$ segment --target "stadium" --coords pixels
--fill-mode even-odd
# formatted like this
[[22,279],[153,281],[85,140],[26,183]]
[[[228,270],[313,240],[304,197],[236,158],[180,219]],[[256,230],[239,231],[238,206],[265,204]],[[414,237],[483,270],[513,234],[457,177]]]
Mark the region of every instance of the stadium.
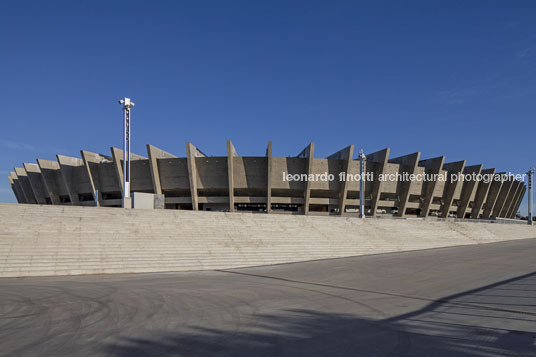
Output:
[[[178,157],[151,145],[147,145],[147,156],[132,155],[130,188],[133,193],[149,193],[161,196],[161,208],[184,210],[225,211],[241,211],[291,214],[359,216],[359,180],[345,178],[360,176],[360,161],[354,159],[354,145],[349,146],[325,158],[314,157],[314,142],[294,157],[272,157],[272,143],[268,143],[265,156],[239,156],[232,143],[227,141],[227,156],[215,157],[206,155],[191,143],[186,143],[186,157]],[[365,215],[370,216],[465,218],[475,219],[515,218],[526,190],[524,182],[479,164],[467,166],[465,161],[445,162],[445,156],[422,159],[420,152],[390,159],[390,148],[379,151],[366,154],[365,170],[367,175],[364,196]],[[111,147],[111,155],[98,154],[82,150],[80,158],[57,155],[57,161],[37,159],[37,163],[25,163],[10,173],[9,180],[18,203],[87,206],[121,207],[123,191],[123,150]],[[389,176],[419,178],[410,180],[384,180],[380,178]],[[293,179],[302,176],[328,179]],[[463,176],[477,178],[463,180]]]

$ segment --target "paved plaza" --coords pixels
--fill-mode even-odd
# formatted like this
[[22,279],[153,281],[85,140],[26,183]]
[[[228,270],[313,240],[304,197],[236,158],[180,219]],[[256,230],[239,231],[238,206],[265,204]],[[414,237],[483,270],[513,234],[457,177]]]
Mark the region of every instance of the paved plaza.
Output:
[[136,356],[497,356],[536,356],[536,238],[506,242],[376,255],[221,271],[173,273],[99,275],[0,279],[0,354],[8,356],[93,355]]

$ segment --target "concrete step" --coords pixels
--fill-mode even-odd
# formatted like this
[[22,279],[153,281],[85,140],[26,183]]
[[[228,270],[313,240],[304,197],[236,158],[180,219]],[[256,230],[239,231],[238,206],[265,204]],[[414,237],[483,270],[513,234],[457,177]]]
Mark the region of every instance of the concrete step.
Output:
[[0,276],[18,276],[200,270],[271,264],[340,257],[491,242],[511,239],[536,238],[536,228],[531,226],[456,222],[441,222],[377,219],[361,220],[357,218],[258,214],[161,210],[129,210],[110,208],[0,204]]

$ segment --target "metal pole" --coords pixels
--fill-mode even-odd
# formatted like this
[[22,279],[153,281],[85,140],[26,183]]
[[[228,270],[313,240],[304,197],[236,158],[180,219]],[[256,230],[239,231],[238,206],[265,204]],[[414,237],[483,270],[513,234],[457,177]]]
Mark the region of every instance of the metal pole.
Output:
[[127,186],[129,181],[127,177],[127,135],[128,137],[127,130],[128,132],[127,125],[127,111],[126,107],[123,108],[124,120],[124,133],[123,154],[123,196],[124,198],[128,198],[130,193],[128,188]]
[[130,109],[134,106],[134,102],[131,102],[130,98],[123,98],[125,99],[119,100],[119,104],[123,105],[124,123],[124,130],[123,153],[123,207],[127,207],[129,203],[125,201],[130,198],[131,164],[130,166],[131,158],[131,126]]
[[531,225],[533,224],[533,178],[535,170],[534,166],[527,172],[528,176],[528,224]]
[[366,157],[362,148],[359,153],[360,167],[360,191],[359,198],[360,202],[359,211],[359,217],[361,218],[365,218],[365,214],[364,210],[365,204],[364,205],[365,197],[364,199],[365,195],[364,196],[365,190],[365,165]]
[[131,172],[131,127],[130,108],[128,108],[127,111],[127,143],[128,159],[127,164],[128,162],[127,172],[128,170],[128,186],[127,197],[130,197],[130,192]]

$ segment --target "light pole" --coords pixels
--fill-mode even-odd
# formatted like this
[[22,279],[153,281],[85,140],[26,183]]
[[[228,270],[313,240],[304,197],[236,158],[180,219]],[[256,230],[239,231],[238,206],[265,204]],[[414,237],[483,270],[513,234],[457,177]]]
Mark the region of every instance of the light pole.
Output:
[[359,152],[360,168],[360,190],[359,199],[360,203],[359,210],[359,217],[361,218],[365,218],[365,214],[364,210],[365,204],[364,205],[365,189],[365,165],[366,157],[362,148]]
[[528,177],[528,224],[531,225],[533,224],[533,211],[532,213],[533,207],[533,178],[535,171],[535,167],[531,167],[527,173]]
[[131,145],[130,135],[131,131],[131,117],[130,112],[131,108],[135,106],[134,102],[131,102],[130,98],[124,98],[118,102],[123,106],[124,120],[124,131],[123,154],[123,208],[131,208],[130,195],[130,183],[131,175],[130,177]]

